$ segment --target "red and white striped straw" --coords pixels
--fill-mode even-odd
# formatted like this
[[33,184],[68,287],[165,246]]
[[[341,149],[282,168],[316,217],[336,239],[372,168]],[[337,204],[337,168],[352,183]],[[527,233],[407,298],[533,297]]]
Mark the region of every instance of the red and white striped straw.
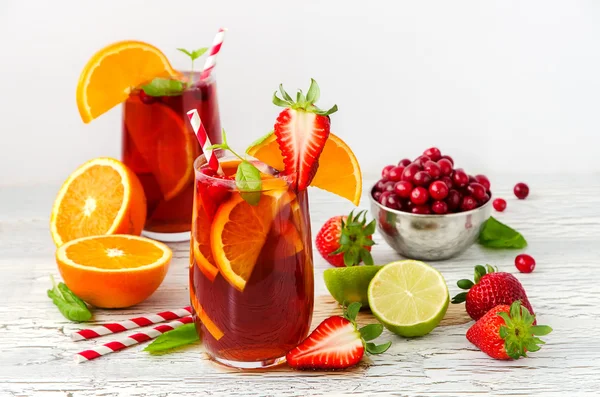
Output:
[[196,135],[204,154],[208,164],[211,169],[216,172],[222,175],[223,173],[221,166],[218,160],[211,149],[208,148],[212,145],[209,138],[206,130],[202,123],[202,122],[196,109],[193,109],[187,112],[188,117],[193,130]]
[[121,350],[126,348],[155,338],[166,332],[170,331],[179,327],[193,322],[192,316],[187,316],[166,324],[162,324],[144,332],[139,332],[116,341],[112,341],[92,349],[80,352],[75,355],[75,361],[79,363],[91,360],[110,353]]
[[132,318],[121,322],[104,324],[99,326],[74,332],[71,336],[73,341],[78,341],[91,339],[105,335],[123,332],[134,328],[143,327],[188,316],[191,314],[191,307],[188,306],[181,309],[172,310],[140,317]]
[[226,29],[220,28],[213,41],[208,58],[206,60],[203,70],[199,79],[203,80],[209,77],[216,64],[216,58],[221,48],[223,42]]

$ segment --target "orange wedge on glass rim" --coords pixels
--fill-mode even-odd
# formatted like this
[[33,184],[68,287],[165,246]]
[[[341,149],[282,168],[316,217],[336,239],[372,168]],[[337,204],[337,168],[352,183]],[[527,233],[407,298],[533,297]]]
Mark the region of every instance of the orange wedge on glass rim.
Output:
[[[359,204],[362,191],[362,175],[358,161],[352,151],[345,142],[331,132],[319,158],[319,167],[310,185],[331,192],[347,199],[356,205]],[[271,133],[255,143],[247,150],[248,154],[280,171],[284,169],[283,159],[275,135]]]
[[62,277],[65,283],[78,297],[95,306],[105,308],[120,308],[127,307],[140,303],[151,295],[161,284],[167,272],[172,256],[171,250],[165,245],[159,242],[138,236],[124,235],[108,235],[104,236],[93,236],[76,239],[68,242],[59,247],[56,252],[56,261]]
[[157,48],[149,44],[138,41],[121,41],[105,47],[93,55],[84,68],[79,79],[76,95],[77,104],[82,120],[87,123],[126,100],[132,88],[148,82],[157,77],[177,77],[180,73],[173,69],[165,55]]

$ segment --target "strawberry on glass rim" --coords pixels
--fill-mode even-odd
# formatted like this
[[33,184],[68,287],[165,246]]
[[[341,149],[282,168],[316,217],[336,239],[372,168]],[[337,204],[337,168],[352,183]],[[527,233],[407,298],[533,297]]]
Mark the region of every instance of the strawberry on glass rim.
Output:
[[309,186],[318,168],[318,161],[330,133],[330,120],[329,115],[337,111],[337,104],[325,111],[318,108],[315,104],[320,96],[320,90],[315,80],[311,78],[311,84],[306,96],[299,90],[294,101],[290,95],[284,90],[281,84],[279,88],[282,98],[278,97],[276,91],[273,96],[273,103],[278,106],[286,108],[279,115],[274,126],[274,132],[278,144],[281,150],[285,167],[284,173],[291,176],[291,186],[299,191],[304,190]]

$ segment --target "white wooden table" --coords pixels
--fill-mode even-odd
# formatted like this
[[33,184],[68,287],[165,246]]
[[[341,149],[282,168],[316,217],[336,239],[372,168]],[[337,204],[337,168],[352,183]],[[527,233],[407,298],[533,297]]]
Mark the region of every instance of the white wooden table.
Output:
[[[385,333],[394,342],[389,352],[363,361],[358,369],[337,373],[273,371],[244,373],[226,369],[209,362],[200,344],[163,356],[149,356],[138,346],[83,364],[73,362],[73,353],[95,342],[72,343],[68,335],[80,325],[66,321],[46,296],[50,273],[58,274],[54,259],[54,247],[48,232],[48,216],[57,187],[30,187],[0,188],[0,395],[63,395],[72,396],[115,395],[228,395],[232,396],[351,395],[368,395],[376,392],[410,396],[440,395],[461,397],[486,395],[555,396],[600,395],[600,176],[524,177],[531,187],[531,195],[526,201],[517,201],[511,191],[516,178],[492,178],[493,193],[508,200],[508,208],[499,218],[522,232],[530,243],[527,250],[538,262],[533,274],[519,274],[514,267],[515,251],[491,251],[475,246],[456,259],[434,263],[446,278],[452,295],[458,292],[456,281],[471,275],[475,264],[489,263],[516,274],[523,284],[541,323],[551,325],[554,329],[542,350],[525,359],[509,362],[492,360],[472,346],[464,337],[469,324],[438,328],[426,337],[409,340]],[[172,244],[174,260],[165,281],[154,295],[143,304],[126,310],[112,311],[95,310],[95,321],[104,322],[187,305],[188,243]],[[332,195],[314,189],[310,194],[313,235],[328,217],[349,211],[353,206]],[[373,253],[376,263],[386,263],[399,258],[376,234]],[[316,295],[326,294],[321,272],[328,266],[315,250]],[[364,195],[361,207],[369,208]]]

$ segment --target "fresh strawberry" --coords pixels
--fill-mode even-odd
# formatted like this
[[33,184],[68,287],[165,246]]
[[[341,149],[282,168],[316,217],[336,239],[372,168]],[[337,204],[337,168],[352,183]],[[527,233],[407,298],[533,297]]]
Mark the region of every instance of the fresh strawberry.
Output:
[[367,325],[359,329],[356,328],[355,318],[362,304],[354,301],[345,311],[344,316],[333,316],[326,319],[302,342],[296,347],[286,354],[287,363],[293,368],[298,369],[343,369],[351,367],[359,363],[364,354],[365,350],[371,354],[379,354],[384,352],[390,347],[391,342],[379,345],[367,341],[375,339],[383,332],[383,326],[378,323]]
[[320,91],[316,82],[311,78],[311,85],[305,97],[301,90],[298,91],[295,102],[280,84],[281,99],[275,91],[273,98],[273,104],[286,108],[280,113],[274,126],[274,132],[280,149],[282,153],[285,167],[284,174],[289,175],[291,179],[291,186],[301,191],[306,189],[311,182],[318,168],[318,159],[330,134],[330,120],[329,115],[337,111],[337,105],[326,111],[321,110],[314,105],[320,97]]
[[536,337],[549,334],[553,329],[547,326],[534,325],[535,317],[518,300],[509,305],[499,305],[494,307],[482,317],[468,330],[466,335],[467,339],[485,353],[494,359],[507,360],[526,357],[526,352],[534,352],[540,350],[539,344],[546,343]]
[[509,305],[518,300],[528,309],[531,314],[534,314],[533,310],[523,287],[516,277],[511,274],[503,272],[499,272],[490,265],[483,266],[479,265],[475,267],[475,284],[470,280],[463,279],[458,281],[457,285],[462,289],[468,290],[468,292],[463,292],[458,294],[452,299],[452,303],[461,303],[466,301],[466,310],[472,319],[477,320],[494,307],[502,304]]
[[374,220],[367,224],[366,221],[365,211],[361,211],[355,217],[351,211],[348,216],[336,216],[329,219],[321,228],[316,237],[316,247],[325,260],[336,267],[351,266],[364,262],[367,265],[373,265],[373,260],[370,253],[373,243],[372,236],[376,228],[376,224]]

